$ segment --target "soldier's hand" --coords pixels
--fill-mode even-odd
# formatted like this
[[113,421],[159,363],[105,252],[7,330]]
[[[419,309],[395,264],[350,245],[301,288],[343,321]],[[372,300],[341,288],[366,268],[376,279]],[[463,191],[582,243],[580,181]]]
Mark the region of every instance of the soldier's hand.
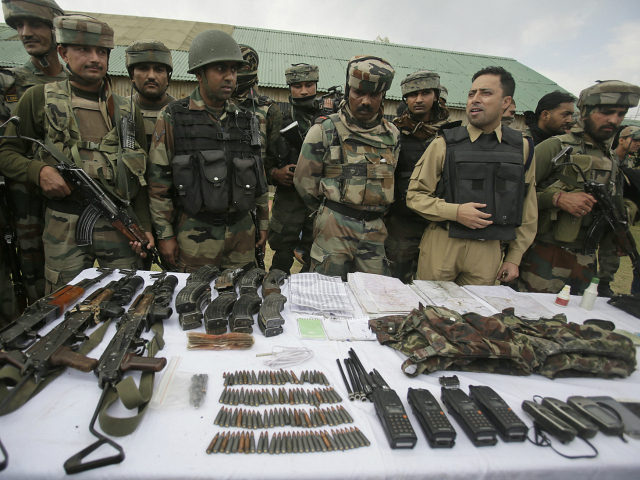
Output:
[[504,262],[498,271],[497,276],[497,280],[502,281],[500,282],[508,283],[516,279],[519,275],[519,268],[516,264],[509,262]]
[[142,258],[146,258],[148,254],[147,255],[147,251],[155,247],[155,240],[151,232],[144,232],[146,238],[148,242],[147,247],[143,249],[142,243],[135,241],[129,242],[130,246],[135,253]]
[[258,242],[255,244],[256,248],[260,248],[264,251],[265,249],[267,237],[267,230],[260,230],[259,232],[260,238]]
[[158,247],[160,253],[165,260],[172,265],[177,265],[178,263],[179,249],[176,237],[171,237],[171,238],[159,240]]
[[68,196],[71,192],[70,188],[55,168],[50,166],[45,166],[40,170],[39,181],[40,186],[45,196],[52,198],[62,198]]
[[566,211],[576,217],[581,217],[590,212],[597,201],[593,196],[584,192],[576,192],[570,193],[561,191],[557,199],[557,207]]
[[[289,186],[293,185],[293,180],[295,168],[296,164],[290,164],[278,169],[274,169],[271,174],[272,180],[281,185],[285,186]],[[290,168],[293,167],[293,169]]]
[[481,211],[480,208],[485,208],[486,204],[472,202],[459,205],[456,217],[456,221],[469,228],[474,229],[484,228],[493,223],[492,221],[488,220],[492,216],[489,214]]

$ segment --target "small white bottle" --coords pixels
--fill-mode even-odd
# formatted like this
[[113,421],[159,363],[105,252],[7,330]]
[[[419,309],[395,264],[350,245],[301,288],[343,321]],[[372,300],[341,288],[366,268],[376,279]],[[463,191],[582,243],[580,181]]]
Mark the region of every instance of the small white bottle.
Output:
[[593,277],[590,284],[584,292],[581,301],[580,306],[586,310],[592,310],[596,299],[598,295],[598,288],[599,280],[597,277]]

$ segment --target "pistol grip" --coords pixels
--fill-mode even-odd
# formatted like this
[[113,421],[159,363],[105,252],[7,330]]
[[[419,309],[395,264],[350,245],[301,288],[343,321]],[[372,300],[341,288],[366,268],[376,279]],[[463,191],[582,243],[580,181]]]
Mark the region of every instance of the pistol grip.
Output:
[[76,352],[67,346],[62,346],[52,355],[50,361],[52,366],[67,366],[85,372],[89,372],[95,369],[98,364],[98,360],[86,356]]
[[130,370],[136,370],[146,372],[159,372],[166,366],[167,360],[163,357],[141,357],[132,352],[126,354],[121,364],[121,370],[124,372]]

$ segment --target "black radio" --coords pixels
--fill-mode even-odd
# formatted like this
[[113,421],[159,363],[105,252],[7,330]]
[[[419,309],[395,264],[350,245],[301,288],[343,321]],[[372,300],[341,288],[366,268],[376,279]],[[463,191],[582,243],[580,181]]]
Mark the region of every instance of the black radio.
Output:
[[487,386],[475,386],[471,385],[469,388],[471,399],[475,401],[480,407],[483,412],[497,429],[502,439],[506,442],[522,442],[526,439],[528,428],[499,395],[491,388]]
[[417,389],[409,388],[407,397],[409,404],[412,408],[414,414],[418,419],[424,432],[429,444],[433,448],[451,448],[455,445],[456,432],[435,398],[427,389]]

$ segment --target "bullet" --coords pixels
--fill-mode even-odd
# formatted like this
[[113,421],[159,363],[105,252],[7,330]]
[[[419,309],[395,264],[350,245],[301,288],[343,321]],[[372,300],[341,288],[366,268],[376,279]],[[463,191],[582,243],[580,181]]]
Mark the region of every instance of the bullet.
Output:
[[206,450],[207,455],[208,454],[211,454],[213,450],[215,444],[218,440],[220,436],[220,433],[217,433],[213,438],[209,444]]

